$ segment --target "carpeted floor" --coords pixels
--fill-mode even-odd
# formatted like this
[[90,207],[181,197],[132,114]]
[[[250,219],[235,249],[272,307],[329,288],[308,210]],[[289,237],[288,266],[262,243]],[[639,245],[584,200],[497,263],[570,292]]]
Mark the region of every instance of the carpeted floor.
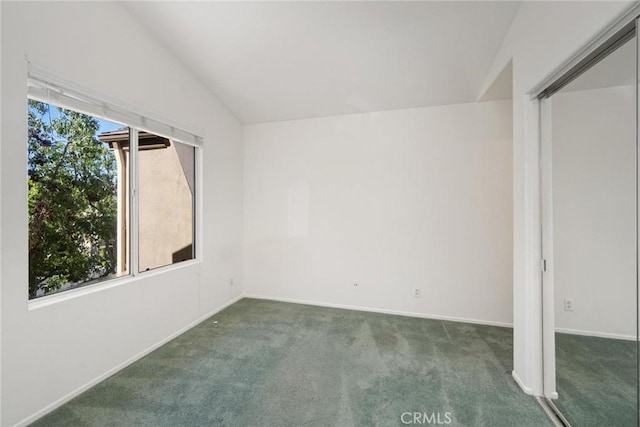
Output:
[[512,379],[512,329],[250,299],[243,299],[79,396],[34,424],[38,426],[322,426],[403,426],[403,421],[416,421],[410,413],[419,412],[421,424],[451,421],[451,425],[504,427],[553,425],[535,399],[522,393]]
[[636,341],[629,341],[556,333],[556,387],[559,397],[554,403],[567,419],[574,427],[605,426],[625,427],[638,425],[636,370]]

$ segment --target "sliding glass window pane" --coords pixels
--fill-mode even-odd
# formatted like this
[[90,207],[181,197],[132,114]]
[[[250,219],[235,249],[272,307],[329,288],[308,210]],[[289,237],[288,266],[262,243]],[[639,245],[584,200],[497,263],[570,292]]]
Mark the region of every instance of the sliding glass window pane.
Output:
[[173,141],[141,130],[139,134],[139,153],[138,160],[139,166],[138,185],[139,235],[139,271],[145,271],[195,258],[194,257],[194,213],[195,147]]
[[[28,100],[28,153],[29,293],[30,299],[74,288],[106,279],[128,274],[126,224],[120,224],[120,214],[127,206],[126,198],[121,205],[119,196],[122,184],[121,178],[126,175],[126,163],[122,163],[111,145],[100,138],[103,133],[119,129],[120,125],[91,116],[38,101]],[[128,128],[122,128],[124,139],[128,140]]]

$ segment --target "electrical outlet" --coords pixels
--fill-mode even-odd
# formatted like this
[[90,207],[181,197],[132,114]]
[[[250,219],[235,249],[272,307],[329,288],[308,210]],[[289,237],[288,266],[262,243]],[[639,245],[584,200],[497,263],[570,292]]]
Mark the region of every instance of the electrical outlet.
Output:
[[414,297],[416,298],[420,298],[421,294],[421,289],[419,288],[414,288]]
[[567,311],[573,311],[573,301],[574,300],[565,298],[564,301],[564,310]]
[[232,278],[230,278],[229,282],[229,286],[232,287],[233,287],[234,283],[234,279]]
[[358,283],[356,282],[354,282],[353,285],[353,287],[358,287]]

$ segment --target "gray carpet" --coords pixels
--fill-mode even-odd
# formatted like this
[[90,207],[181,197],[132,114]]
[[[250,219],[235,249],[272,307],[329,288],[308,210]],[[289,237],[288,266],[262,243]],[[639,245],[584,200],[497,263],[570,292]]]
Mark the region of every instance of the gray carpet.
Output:
[[560,399],[553,402],[574,427],[605,426],[617,427],[638,426],[636,370],[636,341],[629,341],[556,333],[556,373],[557,381],[556,388]]
[[33,424],[39,426],[302,426],[402,426],[402,414],[406,412],[427,413],[420,419],[424,425],[439,413],[441,424],[451,418],[452,426],[547,426],[552,425],[535,399],[522,393],[510,375],[512,364],[512,329],[248,299],[243,299],[79,396]]

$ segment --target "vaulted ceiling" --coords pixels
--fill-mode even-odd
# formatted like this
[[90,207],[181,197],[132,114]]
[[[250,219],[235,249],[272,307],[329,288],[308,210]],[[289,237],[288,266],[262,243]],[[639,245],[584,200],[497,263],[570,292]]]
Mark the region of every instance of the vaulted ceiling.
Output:
[[452,2],[125,2],[124,7],[202,81],[244,123],[251,123],[439,105],[475,101],[496,53],[519,7],[519,2]]

